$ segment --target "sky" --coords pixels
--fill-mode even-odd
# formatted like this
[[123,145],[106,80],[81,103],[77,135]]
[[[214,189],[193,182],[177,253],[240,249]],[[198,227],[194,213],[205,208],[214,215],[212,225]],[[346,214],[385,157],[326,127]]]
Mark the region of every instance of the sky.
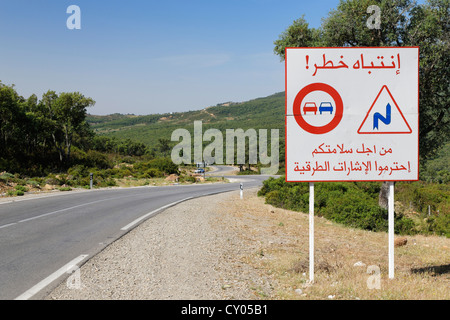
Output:
[[[227,101],[240,102],[270,95],[284,90],[284,64],[273,52],[274,42],[286,28],[303,15],[311,27],[318,28],[323,18],[338,5],[339,0],[304,1],[300,0],[185,0],[177,1],[131,0],[35,0],[0,0],[0,82],[9,85],[14,84],[19,94],[26,98],[35,93],[39,99],[49,90],[60,92],[80,92],[96,101],[96,105],[87,111],[91,114],[103,115],[117,113],[142,115],[197,110]],[[69,5],[77,5],[81,11],[81,29],[69,30],[66,23],[71,14],[66,12]]]

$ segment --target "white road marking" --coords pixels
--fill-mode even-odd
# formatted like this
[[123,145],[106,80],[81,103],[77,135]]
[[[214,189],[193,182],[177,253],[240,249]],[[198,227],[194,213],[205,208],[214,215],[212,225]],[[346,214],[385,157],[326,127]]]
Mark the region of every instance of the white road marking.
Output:
[[5,224],[7,225],[0,226],[0,229],[8,227],[17,224],[15,223],[11,223],[9,224]]
[[189,197],[184,199],[183,199],[169,204],[152,211],[140,217],[122,228],[119,230],[126,231],[143,220],[159,212],[160,211],[177,204],[193,198],[194,197]]
[[85,259],[89,255],[80,255],[80,256],[71,261],[67,264],[53,273],[51,275],[44,279],[34,286],[16,298],[14,300],[28,300],[51,283],[57,279],[65,273],[71,270],[79,263]]
[[[8,224],[1,226],[0,225],[0,229],[8,227],[16,224],[19,223],[30,221],[41,218],[47,216],[62,212],[81,207],[86,206],[97,203],[111,200],[115,199],[119,199],[117,197],[115,198],[111,198],[99,200],[74,206],[43,214],[29,218],[21,220],[17,222]],[[128,196],[118,197],[120,198],[124,198],[133,196],[135,195],[126,195]]]
[[34,220],[39,218],[54,214],[73,209],[80,207],[85,206],[92,204],[109,200],[113,199],[112,198],[110,199],[99,200],[92,202],[88,203],[84,203],[79,205],[63,209],[40,215],[18,221],[18,223]]

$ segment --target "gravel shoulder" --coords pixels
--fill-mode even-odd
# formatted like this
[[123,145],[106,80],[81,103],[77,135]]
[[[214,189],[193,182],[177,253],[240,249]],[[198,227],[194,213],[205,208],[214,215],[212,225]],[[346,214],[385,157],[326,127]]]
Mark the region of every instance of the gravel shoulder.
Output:
[[257,298],[254,287],[270,291],[271,286],[268,279],[251,266],[242,262],[242,258],[251,250],[233,227],[236,222],[233,216],[226,214],[226,202],[239,200],[239,192],[231,192],[188,201],[166,210],[160,214],[146,221],[110,245],[83,265],[78,272],[78,285],[74,285],[75,273],[62,283],[48,295],[45,299],[81,300],[100,299],[125,300],[129,299],[138,300],[168,300],[252,299]]

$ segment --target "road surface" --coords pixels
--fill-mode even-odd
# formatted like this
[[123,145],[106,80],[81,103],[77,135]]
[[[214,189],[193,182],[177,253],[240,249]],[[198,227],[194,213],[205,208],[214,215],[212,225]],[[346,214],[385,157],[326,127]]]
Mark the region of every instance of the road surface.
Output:
[[[39,299],[66,276],[67,277],[71,265],[78,266],[100,251],[106,246],[142,222],[166,207],[184,200],[209,194],[239,190],[239,181],[234,183],[179,186],[149,187],[97,190],[69,193],[62,195],[0,203],[0,299]],[[234,179],[241,179],[248,188],[260,185],[268,177],[258,176],[233,176]],[[220,168],[217,172],[220,176],[229,169]]]

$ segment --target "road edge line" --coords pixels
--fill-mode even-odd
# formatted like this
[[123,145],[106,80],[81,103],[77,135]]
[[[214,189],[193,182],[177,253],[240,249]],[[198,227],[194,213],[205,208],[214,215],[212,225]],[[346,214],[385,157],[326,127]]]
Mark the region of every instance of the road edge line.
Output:
[[144,220],[168,208],[176,205],[182,202],[187,201],[193,199],[193,197],[189,197],[172,203],[170,203],[164,206],[154,210],[136,219],[130,223],[120,229],[122,231],[127,231]]
[[46,287],[51,283],[56,280],[61,276],[71,270],[79,263],[88,257],[88,255],[80,255],[44,279],[31,288],[26,291],[22,294],[15,298],[14,300],[27,300],[34,296]]

